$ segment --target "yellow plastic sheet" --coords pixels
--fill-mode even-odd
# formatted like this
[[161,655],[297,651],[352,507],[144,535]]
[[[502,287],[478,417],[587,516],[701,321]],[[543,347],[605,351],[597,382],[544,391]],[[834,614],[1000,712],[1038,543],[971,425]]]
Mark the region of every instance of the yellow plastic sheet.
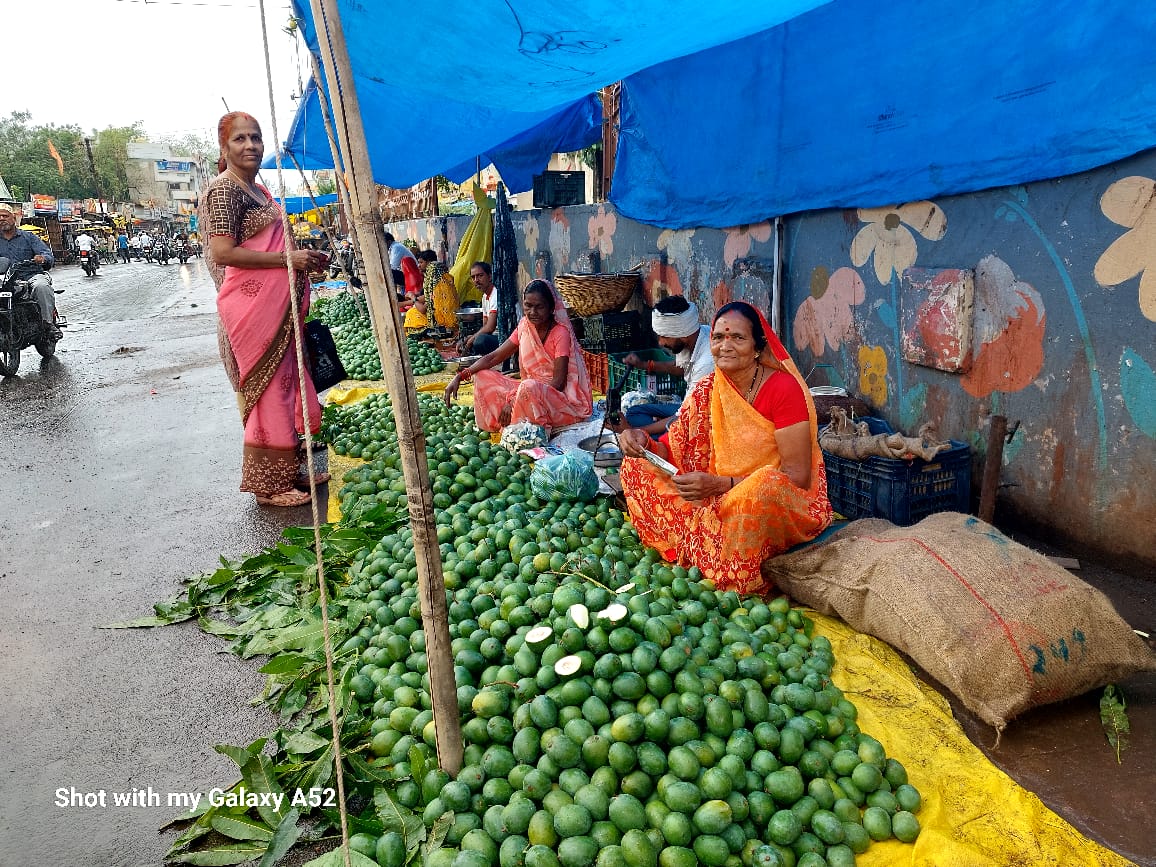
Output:
[[834,682],[859,709],[858,725],[883,743],[888,755],[902,762],[924,801],[918,816],[923,831],[913,845],[892,841],[873,843],[867,853],[856,857],[858,867],[1036,867],[1041,864],[1068,867],[1125,867],[1133,863],[1088,839],[995,766],[965,735],[942,696],[914,676],[906,662],[888,645],[868,635],[857,633],[841,621],[810,611],[818,632],[831,639],[836,660]]

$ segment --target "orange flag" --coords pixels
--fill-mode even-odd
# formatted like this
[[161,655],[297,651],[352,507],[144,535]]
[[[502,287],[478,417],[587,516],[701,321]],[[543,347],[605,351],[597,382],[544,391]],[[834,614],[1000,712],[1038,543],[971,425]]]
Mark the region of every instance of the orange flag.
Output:
[[50,138],[47,141],[49,152],[57,164],[59,173],[62,178],[64,175],[64,168],[62,158]]

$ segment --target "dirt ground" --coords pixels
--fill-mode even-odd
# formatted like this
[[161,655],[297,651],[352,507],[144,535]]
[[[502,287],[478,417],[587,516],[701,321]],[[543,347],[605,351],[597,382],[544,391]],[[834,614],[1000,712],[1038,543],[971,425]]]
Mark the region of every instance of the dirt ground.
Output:
[[[213,568],[219,556],[236,557],[268,546],[288,524],[308,524],[309,509],[265,510],[238,490],[241,430],[235,402],[217,356],[213,289],[200,259],[187,265],[111,264],[90,280],[73,267],[56,272],[60,306],[72,322],[57,359],[41,364],[35,353],[25,357],[19,376],[0,382],[0,422],[7,458],[0,478],[6,543],[0,549],[0,726],[0,865],[156,866],[174,836],[157,830],[180,809],[167,803],[169,793],[197,792],[234,779],[234,767],[213,745],[245,743],[275,726],[267,711],[249,703],[263,685],[257,667],[224,652],[224,643],[188,624],[152,630],[106,630],[99,627],[149,613],[152,603],[176,595],[182,577]],[[969,736],[1000,766],[1081,831],[1141,865],[1156,863],[1156,795],[1156,673],[1121,683],[1129,704],[1133,742],[1118,765],[1098,723],[1098,693],[1033,712],[1013,724],[994,751],[994,732],[952,703]],[[1085,563],[1077,574],[1105,591],[1132,626],[1156,634],[1156,573],[1129,576]],[[73,795],[151,790],[162,803],[122,807],[67,804]]]

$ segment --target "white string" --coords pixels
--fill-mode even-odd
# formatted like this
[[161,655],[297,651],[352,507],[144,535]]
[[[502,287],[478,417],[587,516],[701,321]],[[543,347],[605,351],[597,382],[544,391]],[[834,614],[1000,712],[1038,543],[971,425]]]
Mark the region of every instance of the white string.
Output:
[[[293,328],[304,428],[306,463],[309,486],[326,667],[328,699],[328,712],[331,729],[342,841],[342,850],[345,867],[351,867],[340,731],[336,710],[336,693],[333,652],[328,614],[328,599],[320,537],[320,521],[313,455],[310,410],[307,398],[306,378],[307,372],[305,363],[297,277],[290,256],[292,249],[292,237],[286,209],[281,207],[281,216],[285,249],[285,259],[290,291],[290,314]],[[262,39],[265,59],[273,140],[279,142],[264,0],[259,0]],[[287,199],[282,162],[279,147],[275,152],[278,181],[282,203]]]

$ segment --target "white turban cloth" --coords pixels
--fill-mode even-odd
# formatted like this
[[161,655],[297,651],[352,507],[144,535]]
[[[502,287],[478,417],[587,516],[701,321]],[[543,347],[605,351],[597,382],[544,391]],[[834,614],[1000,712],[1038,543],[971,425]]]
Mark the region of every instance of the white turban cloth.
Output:
[[652,329],[658,337],[677,338],[688,337],[696,332],[700,328],[699,311],[694,302],[688,302],[689,308],[680,314],[664,314],[655,309],[652,313]]

